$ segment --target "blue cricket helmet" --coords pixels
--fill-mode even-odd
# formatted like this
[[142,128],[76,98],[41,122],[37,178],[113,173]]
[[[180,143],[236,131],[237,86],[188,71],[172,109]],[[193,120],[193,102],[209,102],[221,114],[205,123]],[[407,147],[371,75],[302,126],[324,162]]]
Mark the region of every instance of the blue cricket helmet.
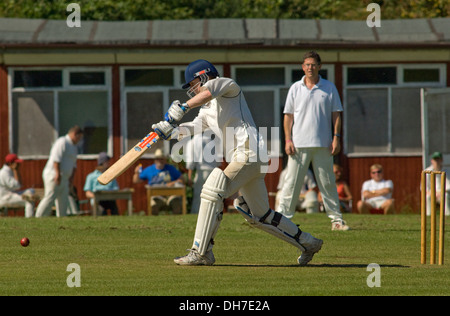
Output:
[[185,89],[189,88],[189,83],[196,78],[199,77],[204,74],[214,76],[219,76],[219,74],[217,70],[214,66],[214,65],[207,61],[202,59],[200,59],[190,63],[187,67],[185,71],[185,81],[186,83],[181,88]]

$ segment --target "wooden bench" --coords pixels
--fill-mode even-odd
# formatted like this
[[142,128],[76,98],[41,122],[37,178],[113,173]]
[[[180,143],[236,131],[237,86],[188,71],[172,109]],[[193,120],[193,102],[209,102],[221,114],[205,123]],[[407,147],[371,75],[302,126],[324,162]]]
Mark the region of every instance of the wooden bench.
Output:
[[115,200],[119,200],[123,199],[128,200],[128,215],[131,216],[133,211],[133,205],[132,196],[134,192],[134,189],[130,188],[132,189],[126,189],[107,191],[100,191],[94,192],[94,196],[93,215],[95,218],[97,215],[98,208],[98,204],[100,201]]
[[146,185],[147,195],[148,215],[152,215],[151,198],[154,196],[182,196],[182,213],[183,215],[187,214],[187,205],[186,190],[185,186],[176,186],[172,187],[162,186],[154,186]]
[[[9,216],[9,211],[13,211],[15,216],[17,211],[21,211],[24,210],[24,206],[19,203],[15,202],[10,203],[6,202],[1,202],[0,200],[0,212],[1,210],[4,216]],[[36,203],[40,201],[44,195],[44,189],[42,188],[38,188],[34,189],[34,194],[26,194],[24,195],[24,199],[36,204]]]

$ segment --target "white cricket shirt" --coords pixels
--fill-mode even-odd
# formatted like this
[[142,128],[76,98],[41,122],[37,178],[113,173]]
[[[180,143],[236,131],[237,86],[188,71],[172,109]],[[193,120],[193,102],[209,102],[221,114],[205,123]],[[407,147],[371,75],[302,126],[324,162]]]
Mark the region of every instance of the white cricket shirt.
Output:
[[47,175],[54,178],[54,170],[53,163],[56,162],[60,164],[60,168],[61,176],[66,178],[70,177],[76,165],[78,150],[77,146],[73,143],[68,134],[64,136],[59,137],[53,145],[50,152],[50,156],[45,166],[43,171],[43,175]]
[[342,112],[343,110],[337,89],[333,83],[320,77],[319,81],[310,91],[304,82],[305,76],[300,80],[294,83],[290,88],[287,97],[284,110],[284,114],[293,114],[294,120],[292,131],[292,140],[296,148],[317,147],[329,147],[332,142],[332,112]]
[[[227,162],[235,160],[236,153],[245,153],[252,158],[259,154],[259,158],[263,161],[268,161],[267,155],[267,151],[263,137],[259,134],[244,96],[240,88],[235,81],[229,78],[218,78],[209,80],[205,83],[204,87],[209,90],[213,98],[210,102],[202,106],[197,117],[192,122],[180,124],[181,127],[188,128],[191,134],[199,133],[210,127],[216,136],[216,140],[222,143],[221,149],[224,152],[215,151],[220,155],[224,155]],[[183,131],[180,127],[180,132],[179,139],[181,139],[185,136]]]

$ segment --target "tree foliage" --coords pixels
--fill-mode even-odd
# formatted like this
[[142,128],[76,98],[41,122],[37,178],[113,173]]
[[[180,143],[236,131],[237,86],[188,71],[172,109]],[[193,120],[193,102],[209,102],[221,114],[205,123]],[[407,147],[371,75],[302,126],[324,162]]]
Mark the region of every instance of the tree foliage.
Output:
[[0,5],[0,17],[56,19],[66,19],[69,14],[66,10],[68,4],[74,2],[80,4],[82,20],[128,21],[135,20],[200,19],[225,18],[264,18],[287,19],[330,19],[353,20],[365,20],[369,14],[366,9],[368,4],[374,2],[379,4],[381,8],[381,15],[383,19],[450,17],[450,0],[401,0],[397,1],[387,0],[376,1],[370,0],[218,0],[69,0],[1,0]]

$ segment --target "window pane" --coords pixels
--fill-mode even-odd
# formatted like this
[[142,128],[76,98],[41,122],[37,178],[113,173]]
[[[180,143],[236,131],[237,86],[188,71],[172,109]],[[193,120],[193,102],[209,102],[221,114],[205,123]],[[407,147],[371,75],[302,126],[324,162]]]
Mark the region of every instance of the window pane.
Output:
[[284,67],[280,68],[236,68],[236,81],[240,86],[249,85],[285,85],[284,71]]
[[[126,151],[130,150],[131,148],[149,133],[152,124],[159,122],[164,117],[163,108],[163,92],[129,92],[127,95],[127,109],[126,107],[127,115],[127,147]],[[163,140],[153,145],[149,153],[153,153],[158,148],[163,149]]]
[[104,85],[105,83],[105,76],[104,72],[71,72],[70,75],[70,85]]
[[388,145],[388,116],[387,89],[347,89],[346,126],[346,133],[348,141],[348,149],[349,153],[374,153],[387,152],[389,148]]
[[106,91],[91,91],[87,92],[59,92],[59,135],[65,135],[72,126],[78,125],[84,129],[84,136],[82,141],[79,146],[79,154],[97,154],[102,151],[107,151],[108,131],[108,97]]
[[347,73],[348,75],[347,84],[351,85],[370,84],[395,84],[397,80],[396,79],[396,67],[372,67],[366,68],[356,67],[354,68],[349,68]]
[[245,98],[257,128],[266,138],[267,147],[270,153],[271,149],[271,139],[272,135],[271,131],[271,127],[275,126],[274,117],[274,91],[244,91]]
[[26,88],[37,87],[62,87],[62,71],[58,70],[28,70],[26,71],[14,71],[14,87],[22,87]]
[[[449,105],[450,93],[447,89],[447,92],[433,93],[425,93],[425,100],[427,107],[427,114],[426,116],[428,128],[425,132],[425,140],[428,144],[428,154],[437,151],[449,154],[450,150],[450,109]],[[444,159],[444,163],[448,164],[448,161]],[[428,156],[426,161],[429,161]],[[449,177],[448,173],[446,177]]]
[[404,79],[403,77],[404,82],[439,82],[440,78],[439,69],[404,69]]
[[421,116],[420,93],[420,88],[396,88],[392,90],[392,151],[397,153],[408,152],[415,152],[420,153],[422,148],[421,129]]
[[280,147],[279,149],[284,158],[283,161],[286,162],[287,160],[287,154],[286,154],[284,146],[285,142],[285,135],[283,126],[284,118],[284,109],[289,89],[290,88],[281,88],[280,91],[280,106],[278,110],[279,112],[280,121],[278,125],[279,127],[280,143]]
[[184,85],[185,83],[185,71],[183,70],[181,71],[180,72],[180,81],[179,83],[180,87]]
[[[282,114],[285,106],[285,105],[289,89],[290,88],[283,88],[281,89],[280,90],[280,106],[281,112]],[[283,117],[283,116],[284,115],[280,116]]]
[[12,94],[12,111],[13,145],[13,151],[19,155],[48,155],[52,144],[54,140],[54,101],[53,92],[18,92]]
[[[304,71],[301,69],[294,69],[296,70],[292,70],[291,74],[292,82],[295,82],[301,80],[304,75]],[[321,69],[319,72],[319,74],[322,78],[327,79],[328,79],[328,71],[325,69]]]
[[174,82],[174,75],[172,69],[129,69],[125,71],[125,86],[173,86]]

